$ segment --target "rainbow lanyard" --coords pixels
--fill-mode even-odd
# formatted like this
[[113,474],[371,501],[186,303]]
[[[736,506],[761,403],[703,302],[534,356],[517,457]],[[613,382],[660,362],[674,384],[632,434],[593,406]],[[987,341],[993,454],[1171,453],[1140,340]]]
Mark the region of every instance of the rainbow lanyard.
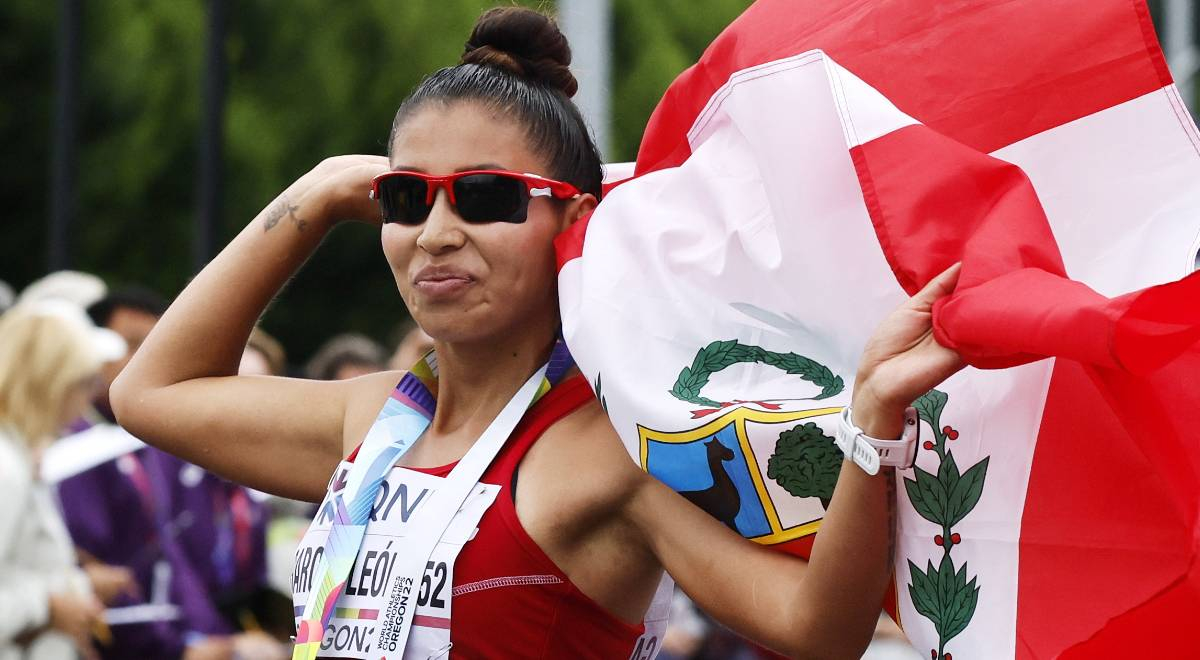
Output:
[[[337,598],[342,593],[364,538],[372,506],[380,486],[395,465],[427,429],[435,414],[438,377],[436,355],[431,351],[404,376],[385,403],[363,442],[341,488],[335,491],[332,480],[328,497],[333,509],[333,517],[321,560],[315,570],[314,584],[297,630],[293,660],[308,660],[316,657],[323,634],[335,609]],[[555,345],[530,407],[555,385],[575,364],[564,342],[559,340]]]

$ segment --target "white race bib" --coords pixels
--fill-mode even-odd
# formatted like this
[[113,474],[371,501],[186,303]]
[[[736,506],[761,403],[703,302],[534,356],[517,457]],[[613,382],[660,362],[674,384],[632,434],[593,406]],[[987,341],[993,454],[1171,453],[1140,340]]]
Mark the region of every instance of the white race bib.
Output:
[[[341,657],[365,660],[392,657],[403,648],[403,660],[423,660],[448,656],[450,645],[451,598],[454,564],[464,544],[474,536],[483,515],[494,502],[500,487],[478,482],[452,520],[428,559],[417,561],[406,550],[414,539],[439,533],[441,525],[415,514],[443,487],[447,479],[398,467],[392,469],[377,495],[359,554],[321,641],[318,657]],[[293,576],[293,600],[299,620],[312,588],[313,575],[332,522],[332,497],[352,464],[344,462],[337,470],[315,520],[298,548]],[[399,637],[408,617],[412,618],[407,647]]]

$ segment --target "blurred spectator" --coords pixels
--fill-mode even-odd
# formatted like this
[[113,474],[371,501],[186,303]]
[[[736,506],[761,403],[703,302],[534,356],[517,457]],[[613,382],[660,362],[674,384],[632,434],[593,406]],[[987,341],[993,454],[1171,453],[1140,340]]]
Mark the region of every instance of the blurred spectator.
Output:
[[[73,548],[50,491],[37,472],[40,454],[67,422],[84,410],[102,362],[125,351],[118,337],[93,327],[80,309],[62,301],[43,300],[24,304],[0,316],[0,484],[4,484],[4,497],[0,499],[0,659],[56,659],[93,654],[91,638],[100,621],[101,607],[86,573],[78,568]],[[119,590],[133,590],[131,578],[118,572],[114,586]]]
[[44,300],[62,300],[72,303],[81,309],[86,308],[106,295],[107,287],[99,277],[88,273],[64,270],[55,272],[45,276],[27,286],[17,299],[17,303],[26,303]]
[[863,660],[921,660],[924,656],[910,644],[907,637],[895,622],[886,614],[881,614],[876,630],[871,643],[863,656]]
[[15,294],[13,288],[6,282],[0,279],[0,313],[2,313],[12,306],[15,300]]
[[433,348],[433,339],[419,327],[415,321],[410,318],[397,329],[396,335],[397,339],[396,348],[388,362],[388,368],[394,370],[408,370],[420,359]]
[[128,344],[128,354],[122,359],[107,363],[103,366],[101,386],[94,402],[96,415],[92,415],[88,421],[93,423],[101,421],[115,423],[108,397],[109,387],[140,346],[166,309],[167,303],[162,297],[150,290],[140,287],[128,287],[113,292],[93,302],[87,309],[96,326],[108,328],[120,335]]
[[689,598],[677,586],[672,599],[670,617],[662,642],[662,648],[658,658],[662,660],[688,660],[696,656],[704,645],[712,626],[711,622],[703,615]]
[[284,376],[287,371],[286,354],[281,344],[273,337],[256,326],[250,336],[239,369],[239,374],[246,375],[265,375]]
[[360,334],[346,333],[335,336],[326,342],[309,361],[305,369],[307,378],[318,380],[341,380],[377,372],[385,369],[385,354],[383,349],[374,341]]
[[[118,606],[133,606],[164,601],[179,608],[178,620],[149,617],[145,621],[114,626],[109,643],[98,646],[101,658],[172,658],[225,660],[237,652],[240,657],[276,657],[274,651],[262,653],[260,639],[229,636],[230,626],[209,595],[203,575],[180,546],[179,537],[204,518],[204,513],[173,505],[160,463],[176,460],[155,449],[146,447],[121,455],[61,481],[57,490],[70,534],[81,554],[98,562],[127,567],[135,577],[139,594],[123,594],[113,603]],[[166,307],[165,301],[147,289],[130,288],[113,292],[87,308],[94,321],[123,337],[131,353],[143,342]],[[71,426],[75,432],[97,425],[115,425],[108,398],[109,386],[127,362],[127,357],[106,363],[100,370],[99,387],[89,411]],[[216,544],[209,538],[199,544],[210,549]]]
[[[186,518],[190,523],[179,531],[178,542],[214,608],[224,619],[209,626],[208,632],[230,634],[240,631],[255,632],[270,628],[276,633],[294,628],[290,592],[285,595],[268,592],[266,530],[271,516],[265,501],[268,496],[250,490],[164,452],[154,452],[151,470],[162,487],[158,504],[168,519]],[[242,357],[239,375],[280,375],[285,368],[285,355],[280,343],[257,327],[252,333]]]

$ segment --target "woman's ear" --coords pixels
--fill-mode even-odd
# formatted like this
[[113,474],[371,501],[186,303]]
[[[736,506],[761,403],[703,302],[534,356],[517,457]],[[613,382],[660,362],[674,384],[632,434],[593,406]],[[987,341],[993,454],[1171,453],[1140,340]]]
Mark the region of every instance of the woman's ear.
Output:
[[590,193],[582,193],[579,197],[570,200],[564,218],[565,222],[562,228],[564,230],[572,225],[577,221],[589,215],[598,206],[598,201],[595,196]]

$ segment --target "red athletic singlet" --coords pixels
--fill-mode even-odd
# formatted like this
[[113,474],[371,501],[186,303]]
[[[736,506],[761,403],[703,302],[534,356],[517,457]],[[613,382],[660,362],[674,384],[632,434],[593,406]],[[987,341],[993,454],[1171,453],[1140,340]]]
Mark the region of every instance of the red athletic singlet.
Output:
[[[644,627],[623,622],[581,592],[527,534],[518,519],[511,490],[514,473],[521,460],[548,427],[594,398],[584,376],[575,376],[557,385],[528,411],[481,480],[501,487],[495,503],[482,517],[476,537],[464,545],[454,567],[451,637],[451,658],[527,658],[548,659],[571,658],[628,658]],[[444,477],[453,469],[453,464],[419,471]],[[347,459],[353,461],[358,449]]]

